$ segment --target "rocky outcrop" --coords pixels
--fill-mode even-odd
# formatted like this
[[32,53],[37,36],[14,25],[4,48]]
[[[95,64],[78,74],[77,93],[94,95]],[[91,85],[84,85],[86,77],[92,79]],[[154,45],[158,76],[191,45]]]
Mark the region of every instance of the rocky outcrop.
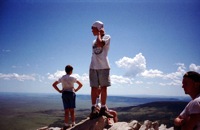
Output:
[[88,118],[85,120],[84,120],[76,125],[75,127],[70,129],[71,130],[103,130],[106,125],[106,118],[102,117],[99,118],[91,120]]
[[[160,126],[158,122],[154,122],[147,120],[142,124],[141,125],[138,121],[134,120],[128,123],[129,122],[121,122],[113,123],[110,125],[109,125],[106,117],[102,117],[95,119],[91,120],[88,118],[84,120],[77,124],[73,127],[68,129],[69,130],[174,130],[174,128],[173,127],[169,128],[166,127],[168,126],[161,124]],[[54,127],[44,127],[42,128],[37,129],[39,130],[62,130],[62,128]]]

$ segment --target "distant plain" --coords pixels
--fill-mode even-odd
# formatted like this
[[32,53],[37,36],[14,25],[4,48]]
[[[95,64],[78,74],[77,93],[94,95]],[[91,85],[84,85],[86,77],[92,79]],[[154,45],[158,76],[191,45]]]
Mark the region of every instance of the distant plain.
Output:
[[[64,113],[62,104],[61,95],[57,94],[51,94],[15,93],[0,93],[0,129],[11,130],[35,130],[41,127],[47,126],[62,127],[64,120]],[[126,121],[128,122],[132,120],[137,120],[142,123],[144,120],[159,121],[160,123],[164,123],[169,126],[173,126],[173,118],[179,114],[185,106],[190,99],[187,97],[170,97],[148,96],[133,96],[129,97],[123,96],[109,96],[107,101],[108,107],[117,111],[118,113],[119,121]],[[76,123],[88,117],[90,110],[91,104],[90,95],[77,95],[76,102],[77,106],[76,111]]]

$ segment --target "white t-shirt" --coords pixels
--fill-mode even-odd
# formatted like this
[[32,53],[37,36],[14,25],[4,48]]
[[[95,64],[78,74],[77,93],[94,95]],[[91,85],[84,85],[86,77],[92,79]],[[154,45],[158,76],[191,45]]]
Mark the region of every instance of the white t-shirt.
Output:
[[102,47],[99,47],[95,46],[96,40],[93,41],[93,47],[92,45],[93,49],[92,56],[91,60],[90,69],[110,69],[110,67],[108,57],[108,53],[110,45],[110,37],[111,39],[110,35],[104,35],[102,39],[105,43],[106,44]]
[[78,80],[74,77],[70,75],[65,75],[61,77],[58,81],[59,83],[63,83],[62,84],[63,91],[70,91],[74,92],[74,83],[78,82],[76,81]]
[[[180,116],[185,119],[186,118],[190,116],[192,114],[200,114],[200,93],[195,99],[190,101],[185,108],[181,113]],[[197,129],[194,130],[200,130],[200,121],[197,126]]]

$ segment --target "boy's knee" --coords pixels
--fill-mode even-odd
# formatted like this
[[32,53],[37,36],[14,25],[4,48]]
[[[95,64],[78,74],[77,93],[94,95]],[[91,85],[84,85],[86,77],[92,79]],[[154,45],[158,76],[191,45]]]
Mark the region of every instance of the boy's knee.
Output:
[[74,112],[74,108],[72,108],[68,110],[71,112]]
[[91,87],[92,89],[92,91],[98,91],[98,87]]
[[101,92],[106,92],[107,91],[107,87],[101,87]]
[[68,107],[66,110],[65,108],[65,112],[69,112],[69,111]]

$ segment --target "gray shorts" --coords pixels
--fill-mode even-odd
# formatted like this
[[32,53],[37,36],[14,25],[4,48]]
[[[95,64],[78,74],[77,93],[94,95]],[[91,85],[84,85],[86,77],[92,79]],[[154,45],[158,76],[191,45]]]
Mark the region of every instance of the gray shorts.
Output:
[[101,70],[90,69],[89,76],[90,82],[90,86],[93,87],[100,87],[111,86],[110,75],[110,69],[99,69]]

